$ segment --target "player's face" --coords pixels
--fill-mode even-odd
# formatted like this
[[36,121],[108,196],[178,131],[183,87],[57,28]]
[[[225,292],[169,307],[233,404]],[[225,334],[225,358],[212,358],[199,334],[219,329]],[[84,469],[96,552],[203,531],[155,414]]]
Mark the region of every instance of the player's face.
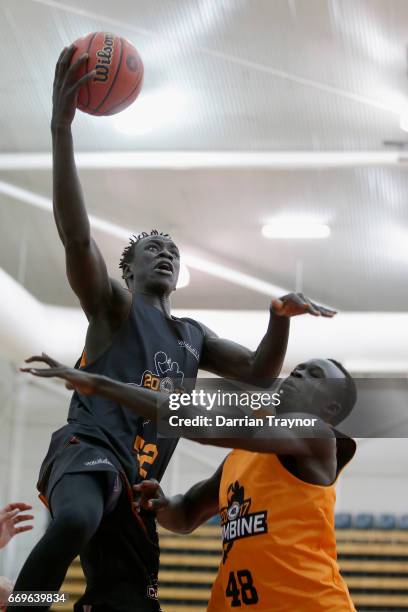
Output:
[[172,240],[157,236],[152,236],[141,240],[136,246],[132,265],[135,285],[140,290],[146,290],[161,294],[169,294],[176,288],[180,266],[180,255],[177,247]]
[[324,420],[330,420],[330,413],[332,409],[336,411],[344,392],[345,375],[334,363],[325,359],[312,359],[295,367],[289,377],[285,379],[280,387],[281,401],[279,412],[306,412],[320,417]]

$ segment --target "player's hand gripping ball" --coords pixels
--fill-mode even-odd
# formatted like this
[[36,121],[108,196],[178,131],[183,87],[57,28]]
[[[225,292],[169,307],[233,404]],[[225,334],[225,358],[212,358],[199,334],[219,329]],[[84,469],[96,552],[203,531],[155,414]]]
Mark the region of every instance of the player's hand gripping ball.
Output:
[[74,42],[75,50],[71,60],[72,66],[84,53],[88,54],[88,58],[80,67],[77,74],[77,79],[92,71],[96,73],[79,90],[77,101],[77,107],[84,112],[94,115],[112,115],[118,113],[126,108],[136,99],[142,88],[144,69],[141,58],[134,46],[126,39],[107,32],[94,32]]

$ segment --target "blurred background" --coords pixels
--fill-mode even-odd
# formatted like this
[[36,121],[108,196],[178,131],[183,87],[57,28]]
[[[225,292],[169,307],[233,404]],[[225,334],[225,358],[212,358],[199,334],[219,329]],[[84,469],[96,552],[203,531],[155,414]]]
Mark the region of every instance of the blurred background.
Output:
[[[181,248],[184,265],[180,284],[173,301],[176,316],[188,313],[221,334],[255,349],[266,328],[270,297],[296,290],[341,312],[333,321],[301,317],[294,321],[285,372],[302,359],[334,356],[356,376],[406,380],[408,361],[408,186],[406,165],[408,161],[407,4],[406,0],[199,0],[76,0],[2,0],[0,7],[0,39],[2,43],[0,105],[0,506],[19,500],[35,504],[35,530],[17,538],[0,554],[0,572],[14,578],[30,549],[42,533],[48,517],[36,497],[36,477],[52,431],[64,423],[70,395],[59,383],[28,379],[17,372],[23,358],[43,350],[72,365],[83,348],[86,321],[65,277],[64,253],[51,214],[52,181],[50,123],[54,65],[62,48],[90,31],[107,30],[128,38],[138,48],[145,66],[145,85],[139,98],[129,110],[108,119],[77,113],[73,129],[78,165],[94,234],[113,277],[120,278],[118,261],[130,234],[153,228],[169,232]],[[396,434],[395,438],[361,439],[356,457],[339,482],[337,508],[341,558],[358,610],[408,610],[408,488],[407,484],[408,444]],[[225,452],[182,441],[163,480],[168,493],[180,492],[216,470]],[[214,565],[199,584],[186,584],[192,590],[177,598],[169,587],[166,610],[202,610]],[[392,393],[379,396],[377,409],[397,401]],[[169,586],[174,583],[171,558],[166,569]]]

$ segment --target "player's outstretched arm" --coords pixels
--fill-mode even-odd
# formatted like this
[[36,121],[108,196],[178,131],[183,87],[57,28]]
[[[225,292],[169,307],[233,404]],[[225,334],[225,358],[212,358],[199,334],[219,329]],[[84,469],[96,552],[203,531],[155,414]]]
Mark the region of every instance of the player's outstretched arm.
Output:
[[222,472],[222,464],[211,477],[196,484],[185,493],[167,498],[156,480],[146,480],[133,487],[137,496],[135,504],[137,508],[142,508],[155,512],[158,521],[161,526],[175,533],[186,534],[191,532],[217,514],[218,510],[219,489]]
[[[279,415],[280,420],[285,419],[291,422],[291,426],[261,426],[254,432],[249,435],[243,432],[238,425],[233,436],[234,431],[231,427],[226,438],[205,437],[205,429],[201,429],[201,437],[187,436],[191,439],[201,444],[227,448],[232,448],[261,453],[270,453],[285,456],[321,459],[331,457],[337,441],[332,430],[326,423],[305,413],[291,413]],[[301,425],[300,421],[311,424]],[[295,424],[297,419],[300,424]]]
[[289,336],[290,318],[297,315],[308,314],[330,318],[337,312],[312,302],[301,293],[292,293],[271,301],[270,317],[267,331],[256,351],[252,351],[232,341],[220,338],[213,332],[204,326],[206,334],[204,344],[204,348],[200,368],[209,371],[222,377],[249,383],[262,387],[269,387],[279,375],[285,358]]
[[77,98],[80,87],[94,76],[94,71],[79,77],[82,68],[87,59],[87,54],[82,55],[71,67],[70,65],[76,46],[72,45],[62,51],[56,66],[53,90],[53,107],[51,124],[53,159],[53,207],[55,220],[60,237],[65,249],[67,274],[71,287],[78,297],[88,319],[108,303],[112,296],[112,287],[103,258],[95,242],[91,237],[89,220],[85,206],[82,190],[75,162],[71,125],[75,115]]
[[[312,420],[308,414],[292,413],[287,417],[293,419],[292,427],[260,427],[252,436],[240,437],[242,431],[238,424],[236,438],[233,434],[234,430],[230,429],[228,438],[213,437],[214,429],[210,426],[200,428],[200,438],[196,438],[196,429],[181,424],[177,431],[179,436],[204,444],[229,448],[234,448],[256,452],[271,453],[282,455],[315,457],[330,452],[334,439],[331,429],[317,418],[310,426],[296,425],[296,418]],[[85,395],[100,395],[126,406],[131,410],[153,422],[169,415],[169,395],[116,381],[105,376],[67,367],[45,355],[29,357],[26,362],[41,362],[47,364],[50,368],[22,368],[22,371],[27,372],[39,377],[56,377],[65,380],[69,387]],[[190,406],[177,412],[181,416],[189,418],[205,414],[204,408]],[[213,419],[226,413],[219,409],[211,412]],[[262,416],[260,411],[257,416]]]

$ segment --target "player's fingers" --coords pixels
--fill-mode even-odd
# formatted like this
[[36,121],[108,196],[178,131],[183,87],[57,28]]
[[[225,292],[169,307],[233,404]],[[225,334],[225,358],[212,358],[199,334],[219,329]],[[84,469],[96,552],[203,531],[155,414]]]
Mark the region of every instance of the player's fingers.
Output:
[[57,361],[44,352],[42,352],[42,357],[46,363],[52,367],[63,367],[61,363]]
[[49,377],[53,377],[66,378],[64,372],[62,368],[49,368],[45,369],[39,368],[27,368],[21,370],[38,377],[42,377],[46,378]]
[[17,534],[25,532],[33,529],[33,525],[25,525],[27,526],[22,526],[15,528],[15,534]]
[[302,307],[306,306],[308,303],[308,301],[302,293],[297,293],[299,294],[293,294],[289,295],[290,301],[299,306]]
[[59,67],[60,73],[59,71],[60,76],[63,76],[67,70],[71,62],[71,60],[75,52],[76,48],[75,44],[72,44],[68,47],[67,47],[60,60],[59,61]]
[[147,503],[147,509],[154,511],[158,511],[166,507],[167,505],[167,499],[163,497],[162,497],[158,499],[150,499]]
[[306,307],[306,311],[313,316],[319,317],[321,315],[320,311],[313,307],[311,303],[308,303]]
[[60,67],[62,59],[67,49],[67,47],[64,47],[61,52],[56,63],[54,77],[54,82],[57,82],[60,71]]
[[26,521],[30,521],[34,520],[34,516],[32,515],[18,515],[13,519],[13,523],[15,524]]
[[27,363],[37,362],[44,363],[50,366],[51,367],[61,367],[62,365],[54,359],[45,353],[40,354],[42,355],[36,355],[28,357],[25,361]]
[[158,482],[159,481],[157,481],[153,479],[148,479],[150,480],[145,480],[135,485],[133,485],[133,490],[140,492],[144,490],[155,489],[156,489],[160,486]]
[[68,91],[68,94],[74,96],[79,89],[96,75],[96,70],[92,70],[92,71],[88,73],[83,76],[77,81],[76,81]]
[[326,307],[324,307],[313,302],[311,302],[311,303],[315,309],[319,310],[320,314],[325,317],[332,317],[337,314],[337,311],[333,309],[330,309]]
[[293,295],[290,299],[288,306],[289,311],[292,311],[292,314],[298,314],[309,313],[319,317],[318,311],[315,311],[312,306],[307,299],[300,295]]
[[65,81],[69,84],[75,83],[75,79],[77,72],[79,69],[89,57],[88,53],[84,53],[70,66],[66,73]]
[[42,355],[41,356],[37,355],[33,355],[35,356],[31,356],[25,359],[25,362],[27,363],[36,362],[34,361],[43,362],[44,360],[44,359]]
[[6,512],[3,516],[3,520],[8,521],[14,521],[15,517],[19,514],[20,511],[17,509],[13,510],[11,510]]
[[301,304],[305,307],[305,311],[314,316],[320,316],[320,311],[314,307],[314,306],[310,300],[301,293],[297,295],[299,299]]
[[5,513],[6,512],[13,510],[27,510],[32,509],[32,506],[28,504],[21,502],[12,502],[14,503],[9,503],[4,509]]

